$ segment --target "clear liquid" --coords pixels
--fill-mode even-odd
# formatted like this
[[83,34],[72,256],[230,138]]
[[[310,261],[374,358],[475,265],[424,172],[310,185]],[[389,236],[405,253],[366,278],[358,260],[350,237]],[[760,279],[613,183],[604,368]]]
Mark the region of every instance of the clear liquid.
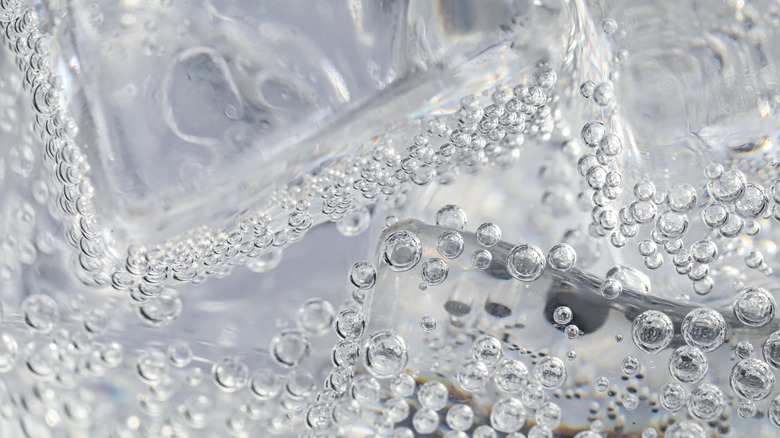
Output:
[[[469,403],[475,414],[470,433],[491,423],[491,410],[504,394],[491,382],[471,396],[456,375],[475,338],[488,333],[500,341],[506,358],[521,360],[531,372],[544,355],[562,360],[569,374],[561,386],[544,392],[564,412],[555,436],[569,436],[592,429],[617,436],[636,436],[648,427],[667,433],[690,419],[711,434],[739,436],[776,429],[768,418],[775,392],[751,405],[738,397],[730,380],[739,345],[764,361],[762,346],[776,325],[750,327],[733,311],[735,294],[746,286],[762,286],[775,295],[778,203],[771,187],[777,178],[779,14],[774,3],[527,1],[298,4],[243,1],[85,3],[35,2],[36,17],[0,1],[5,47],[0,55],[0,153],[0,295],[3,315],[0,360],[0,436],[298,436],[309,431],[317,407],[326,410],[326,427],[338,425],[350,436],[391,433],[392,428],[427,431],[418,397],[424,382],[441,381],[449,393],[448,405]],[[689,405],[674,413],[658,406],[673,351],[684,344],[680,323],[693,308],[716,308],[728,324],[725,344],[706,355],[710,367],[702,381],[684,386],[688,395],[709,382],[725,393],[726,409],[712,422],[693,418]],[[425,165],[424,153],[404,164],[419,134],[436,150],[453,140],[447,130],[478,127],[466,120],[520,85],[534,86],[544,65],[558,80],[528,112],[522,130],[475,146],[451,149],[452,162]],[[377,420],[391,393],[388,379],[375,388],[366,371],[366,338],[380,329],[402,336],[409,352],[402,371],[415,373],[418,394],[404,395],[411,414],[391,427]],[[357,411],[336,411],[322,385],[336,363],[351,361],[347,343],[334,355],[336,313],[361,303],[368,322],[359,346],[351,397],[364,403]],[[619,173],[622,192],[606,215],[593,209],[591,185],[603,185],[610,176],[578,175],[578,159],[590,150],[580,139],[583,125],[598,120],[621,139],[622,149],[605,168]],[[505,266],[509,242],[533,244],[543,252],[564,241],[577,251],[574,271],[546,274],[527,284],[511,278]],[[450,261],[446,280],[433,264],[424,278],[420,272],[427,259],[444,257],[436,250],[436,212],[445,204],[458,204],[468,212],[463,254]],[[718,201],[742,221],[710,226],[702,213],[729,184],[714,187],[714,161],[765,190],[767,207],[743,200]],[[676,327],[670,344],[655,356],[640,351],[631,339],[631,322],[649,308],[663,311]],[[424,247],[419,265],[407,272],[391,271],[376,253],[389,230],[414,230]],[[654,238],[651,228],[682,228],[680,215],[659,220],[679,184],[688,184],[695,195],[681,241],[662,237],[645,256],[636,246]],[[607,226],[650,186],[654,183],[656,218],[631,236],[631,225],[617,238]],[[475,231],[484,221],[499,224],[503,234],[484,270],[474,267]],[[689,273],[676,273],[674,252],[706,238],[717,244],[717,259],[691,264]],[[346,277],[357,260],[373,260],[377,270],[377,286],[360,291]],[[326,198],[325,182],[334,174],[342,176],[348,196]],[[623,290],[613,301],[601,296],[603,277],[620,279]],[[574,318],[566,328],[553,323],[554,311],[569,306]],[[50,72],[59,95],[46,95],[35,87]],[[541,421],[531,401],[523,400],[528,416],[524,433]],[[397,186],[373,184],[399,170],[409,174]],[[81,152],[47,141],[55,137],[71,141]],[[436,435],[449,432],[443,408]],[[51,36],[36,46],[32,27]],[[72,124],[47,112],[55,108],[72,119]],[[354,210],[335,212],[348,197]]]

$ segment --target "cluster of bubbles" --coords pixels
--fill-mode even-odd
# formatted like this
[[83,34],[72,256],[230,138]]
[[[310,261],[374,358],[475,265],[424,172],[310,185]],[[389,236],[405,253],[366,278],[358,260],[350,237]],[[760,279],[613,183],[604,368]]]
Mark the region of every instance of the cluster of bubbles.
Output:
[[[393,206],[401,205],[411,187],[436,181],[441,184],[451,184],[463,169],[472,173],[487,165],[508,166],[517,160],[519,147],[526,136],[546,134],[553,128],[547,93],[555,82],[555,74],[548,68],[542,68],[537,75],[537,84],[533,86],[520,85],[513,90],[499,88],[492,96],[493,103],[482,108],[476,96],[463,99],[460,110],[453,116],[433,119],[428,123],[427,132],[417,135],[405,151],[399,152],[391,141],[379,143],[368,155],[345,158],[346,162],[330,168],[326,167],[306,176],[300,184],[274,193],[275,208],[286,213],[287,223],[280,224],[270,220],[268,215],[258,212],[248,215],[229,231],[218,233],[205,229],[198,229],[180,239],[152,248],[131,248],[126,271],[119,270],[113,274],[113,287],[122,290],[129,290],[134,299],[143,294],[143,290],[158,290],[162,285],[150,284],[146,271],[152,267],[162,273],[151,278],[158,281],[200,282],[211,276],[227,276],[234,265],[245,265],[259,272],[267,271],[277,265],[285,246],[301,239],[314,222],[316,213],[321,212],[325,218],[338,223],[338,229],[347,236],[359,234],[367,228],[371,217],[367,205],[376,201]],[[442,261],[430,261],[431,282],[440,281]],[[497,231],[486,227],[483,234],[486,240],[501,238],[491,234]]]
[[[524,362],[507,356],[503,341],[487,333],[473,337],[468,357],[461,357],[454,370],[452,388],[438,381],[421,381],[405,367],[410,356],[405,340],[398,333],[385,330],[369,335],[361,347],[353,346],[348,371],[337,361],[333,373],[351,382],[337,384],[343,397],[329,407],[331,414],[320,417],[316,425],[309,421],[311,437],[330,429],[338,420],[335,407],[347,402],[358,412],[379,408],[381,413],[372,424],[377,433],[411,436],[433,433],[443,427],[450,430],[445,436],[460,437],[470,430],[471,436],[492,437],[502,432],[517,437],[533,414],[536,424],[528,430],[529,436],[548,436],[562,423],[563,411],[550,398],[548,391],[556,391],[566,383],[568,373],[565,362],[557,357],[542,355],[530,369]],[[712,366],[706,356],[724,346],[729,335],[726,317],[717,310],[705,307],[693,307],[676,326],[670,316],[660,310],[646,310],[634,317],[631,327],[632,343],[643,353],[655,355],[671,351],[665,371],[671,380],[659,389],[656,398],[658,406],[673,414],[684,407],[693,420],[669,424],[666,429],[668,437],[705,436],[705,430],[695,421],[714,421],[723,416],[730,402],[724,390],[704,380]],[[426,259],[422,241],[414,232],[402,229],[388,232],[381,246],[380,263],[396,275],[418,269],[422,278],[421,289],[442,284],[447,280],[448,263],[463,255],[466,246],[464,234],[468,221],[467,213],[457,205],[446,205],[437,212],[435,219],[440,231],[435,241],[437,256]],[[762,348],[763,360],[753,356],[753,346],[744,340],[737,347],[738,360],[729,374],[729,386],[738,398],[736,413],[743,418],[752,418],[759,412],[756,403],[767,398],[774,389],[774,369],[780,366],[780,331],[768,336]],[[563,272],[573,269],[578,256],[571,246],[561,242],[545,253],[533,244],[519,244],[508,250],[504,267],[511,277],[523,283],[536,282],[548,269]],[[774,319],[775,303],[771,293],[760,287],[744,287],[734,298],[732,308],[734,321],[749,327],[764,327]],[[621,296],[625,282],[635,294],[649,292],[649,280],[630,268],[614,267],[598,289],[603,298],[614,301]],[[489,253],[501,240],[501,230],[497,224],[484,223],[477,226],[473,236],[478,248],[469,261],[475,269],[486,269],[474,263],[474,255],[481,251]],[[500,395],[484,418],[469,404],[453,402],[453,391],[475,395],[490,391]],[[372,289],[376,283],[376,269],[369,261],[355,263],[349,274],[350,283],[357,289]],[[570,307],[563,305],[553,309],[552,319],[572,342],[583,333],[573,322],[575,315]],[[638,356],[626,355],[619,366],[625,378],[643,379],[643,374],[656,371],[644,368]],[[692,257],[702,263],[715,257],[718,249],[707,240],[697,242],[691,247]],[[621,395],[620,404],[627,411],[637,410],[646,398],[630,391]],[[780,399],[779,395],[769,406],[768,416],[771,422],[780,424]],[[434,332],[437,326],[434,317],[426,316],[419,322],[422,333]],[[615,391],[606,377],[599,377],[594,383],[596,393]],[[591,430],[581,432],[578,437],[601,436],[598,422]],[[671,349],[676,332],[685,344]],[[642,437],[658,436],[654,428],[646,428]],[[322,405],[312,405],[313,411],[322,412]],[[570,351],[566,357],[576,360],[576,352]],[[333,383],[328,383],[323,391],[333,389]],[[384,388],[389,378],[389,395]],[[418,404],[410,402],[414,395]]]

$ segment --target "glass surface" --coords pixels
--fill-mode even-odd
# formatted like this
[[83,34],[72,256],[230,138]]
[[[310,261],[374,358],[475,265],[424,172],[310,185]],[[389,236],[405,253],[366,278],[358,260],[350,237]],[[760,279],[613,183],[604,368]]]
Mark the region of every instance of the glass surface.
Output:
[[780,429],[780,400],[775,381],[780,362],[780,332],[775,319],[780,208],[780,6],[774,1],[489,0],[384,1],[122,0],[0,0],[0,393],[0,436],[61,437],[412,437],[683,437],[771,435]]

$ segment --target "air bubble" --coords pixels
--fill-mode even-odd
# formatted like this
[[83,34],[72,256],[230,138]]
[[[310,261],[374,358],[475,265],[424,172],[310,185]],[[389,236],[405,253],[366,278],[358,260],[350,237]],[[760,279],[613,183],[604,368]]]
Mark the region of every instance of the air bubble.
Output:
[[457,431],[465,431],[471,428],[473,424],[474,414],[473,410],[466,404],[457,404],[449,409],[446,416],[446,420],[449,427]]
[[608,35],[612,35],[617,32],[618,28],[618,24],[617,21],[611,18],[606,18],[602,23],[602,30]]
[[[735,352],[740,359],[745,359],[752,356],[754,353],[754,349],[753,344],[748,341],[740,341],[735,348]],[[766,361],[766,356],[765,359]]]
[[416,387],[416,382],[410,375],[406,374],[400,374],[391,380],[390,385],[391,392],[395,395],[401,397],[407,397],[411,396],[414,392]]
[[443,257],[449,259],[454,259],[458,257],[462,254],[464,246],[464,240],[461,234],[453,230],[449,230],[441,233],[437,239],[436,246],[438,253]]
[[567,338],[568,339],[573,340],[579,337],[581,333],[580,329],[576,325],[572,324],[570,325],[569,325],[564,329],[564,333]]
[[694,188],[687,184],[682,184],[669,189],[666,196],[666,203],[672,211],[680,213],[687,213],[695,207],[697,202],[697,194]]
[[521,399],[523,404],[527,407],[531,409],[537,409],[546,402],[547,397],[545,393],[545,388],[539,384],[535,383],[530,384],[526,385],[521,394]]
[[352,340],[342,339],[336,344],[332,350],[332,355],[333,361],[336,366],[354,366],[357,362],[360,347],[358,343]]
[[722,315],[714,309],[706,308],[702,307],[689,312],[684,319],[681,328],[681,332],[686,343],[691,346],[697,347],[706,352],[713,351],[723,344],[726,334],[726,323]]
[[423,316],[420,321],[420,325],[421,329],[425,332],[431,332],[435,330],[437,326],[436,319],[431,316]]
[[541,359],[536,365],[533,372],[536,379],[542,386],[548,389],[554,389],[563,385],[567,377],[567,372],[564,362],[559,358],[551,356],[548,356]]
[[742,192],[736,200],[734,204],[734,211],[741,217],[747,219],[757,219],[763,215],[767,210],[769,205],[769,199],[764,189],[758,185],[752,184],[746,184]]
[[497,364],[501,359],[503,355],[503,349],[500,341],[495,337],[488,335],[482,335],[473,342],[471,351],[473,358],[490,366]]
[[296,316],[296,320],[298,327],[308,334],[314,336],[322,336],[328,332],[334,321],[335,317],[335,311],[332,305],[327,301],[320,298],[313,298],[306,301],[299,309]]
[[349,272],[349,278],[351,283],[356,287],[362,290],[372,289],[376,282],[376,270],[372,263],[365,261],[359,261],[352,266]]
[[582,83],[579,89],[580,95],[586,98],[590,98],[593,96],[596,86],[595,82],[591,81],[587,81]]
[[0,373],[5,373],[14,369],[18,356],[18,345],[15,338],[10,333],[2,333],[0,336]]
[[337,335],[344,339],[357,339],[362,335],[366,324],[365,317],[358,309],[348,308],[340,312],[336,319],[335,326]]
[[497,244],[501,239],[502,234],[500,228],[496,224],[490,223],[484,223],[479,226],[476,232],[476,238],[478,242],[482,245],[486,247],[491,247]]
[[686,404],[687,396],[684,387],[677,383],[668,383],[663,386],[659,392],[659,400],[662,406],[667,410],[673,412],[678,410]]
[[488,382],[490,371],[485,363],[477,360],[465,360],[460,366],[457,371],[457,381],[463,389],[469,392],[475,392],[484,388]]
[[463,230],[467,223],[467,215],[463,209],[456,205],[446,205],[437,211],[435,220],[437,225],[456,230]]
[[707,434],[701,426],[693,422],[687,421],[681,421],[673,424],[668,428],[664,436],[666,438],[706,438]]
[[24,315],[24,320],[28,327],[38,333],[45,334],[50,332],[58,322],[60,317],[58,304],[54,299],[47,295],[39,294],[34,294],[26,297],[21,305],[21,309]]
[[657,228],[662,235],[667,238],[672,239],[680,238],[687,232],[689,224],[688,219],[686,215],[670,211],[666,211],[660,215],[657,220]]
[[599,377],[595,382],[595,387],[596,391],[602,393],[606,392],[609,388],[610,382],[608,378],[604,377]]
[[545,257],[541,250],[536,246],[529,244],[521,244],[514,247],[511,251],[507,259],[507,269],[511,276],[516,279],[525,282],[531,282],[541,277],[545,269]]
[[603,297],[611,300],[617,298],[621,294],[623,289],[622,284],[618,280],[614,279],[606,279],[602,284],[600,288],[600,292]]
[[477,269],[487,269],[492,261],[492,253],[487,250],[483,249],[475,250],[470,259],[472,266]]
[[365,350],[363,357],[364,364],[368,372],[375,377],[381,379],[390,378],[398,374],[405,367],[408,360],[408,354],[405,340],[397,334],[391,331],[380,331],[371,335],[366,343]]
[[601,122],[594,121],[592,122],[586,123],[582,129],[581,134],[582,139],[585,144],[590,147],[597,147],[606,134],[606,129]]
[[636,201],[631,203],[629,207],[629,212],[633,220],[640,224],[650,223],[656,217],[657,211],[657,206],[653,202],[644,200],[646,201]]
[[753,327],[759,327],[764,326],[771,322],[774,317],[776,305],[774,298],[767,290],[760,287],[746,287],[739,292],[735,298],[733,307],[735,315],[739,321],[746,325]]
[[771,423],[776,427],[780,428],[780,395],[777,395],[772,401],[769,406],[767,414]]
[[449,270],[447,263],[438,258],[430,258],[423,263],[421,273],[422,279],[428,287],[440,284],[446,280]]
[[558,324],[564,325],[570,323],[573,318],[573,313],[569,307],[564,306],[560,306],[555,309],[553,313],[553,320]]
[[212,373],[216,385],[222,390],[226,392],[234,392],[246,386],[249,376],[249,371],[248,367],[239,356],[234,356],[223,358],[220,362],[213,364]]
[[168,360],[173,366],[180,368],[189,365],[192,359],[193,355],[192,349],[190,348],[189,344],[183,341],[177,341],[168,345],[166,352],[167,352]]
[[422,255],[422,247],[419,238],[409,231],[402,230],[391,233],[383,242],[381,251],[383,259],[390,269],[396,272],[401,272],[410,270],[418,264]]
[[753,418],[756,414],[757,408],[754,402],[750,400],[743,400],[738,403],[737,409],[737,413],[741,418],[748,419]]
[[[617,135],[610,133],[604,136],[599,142],[599,151],[608,157],[613,157],[619,154],[623,148],[622,142]],[[612,177],[613,181],[609,184],[612,186],[618,186],[621,181],[614,181],[615,178],[620,179],[620,174],[615,172],[611,172],[612,175],[618,175]]]
[[672,341],[674,334],[674,329],[672,321],[665,313],[654,310],[649,310],[644,312],[635,318],[632,324],[632,338],[636,346],[643,351],[650,353],[658,353],[667,347]]
[[536,82],[540,87],[545,88],[550,88],[555,84],[557,80],[557,76],[554,70],[548,67],[544,67],[536,73]]
[[623,395],[622,404],[625,409],[629,411],[633,411],[638,407],[639,401],[638,397],[636,395],[629,393]]
[[564,243],[560,243],[551,248],[547,255],[547,264],[553,269],[561,271],[569,271],[576,264],[577,255],[573,247]]
[[[395,397],[385,400],[382,412],[383,416],[389,419],[394,423],[398,423],[408,418],[409,412],[409,404],[405,400]],[[359,417],[355,417],[355,421],[359,421]]]
[[136,362],[136,370],[143,381],[148,382],[156,382],[168,374],[168,364],[165,355],[155,350],[150,351],[146,351],[140,354]]
[[506,433],[512,433],[522,428],[525,423],[527,418],[527,414],[523,405],[520,401],[514,398],[508,398],[499,400],[492,405],[490,417],[490,424],[498,431]]
[[750,400],[756,401],[766,399],[774,388],[775,378],[773,371],[766,363],[754,358],[747,358],[737,363],[732,369],[730,376],[730,387],[741,397]]
[[529,377],[529,373],[527,368],[523,363],[516,360],[504,360],[497,368],[495,372],[494,381],[497,387],[502,391],[509,393],[517,393],[527,386]]
[[716,386],[709,384],[702,384],[692,392],[688,401],[688,408],[691,415],[699,420],[708,421],[716,419],[723,411],[726,405],[726,401],[723,392]]
[[711,181],[708,185],[709,192],[716,201],[728,203],[733,202],[739,198],[744,192],[746,184],[745,176],[739,170],[729,170],[722,173],[722,175],[717,179]]
[[269,351],[272,358],[280,365],[287,367],[294,367],[301,363],[308,355],[311,349],[309,340],[300,330],[286,330],[281,332],[273,338],[270,344]]
[[351,397],[362,406],[372,405],[379,401],[381,391],[381,387],[378,381],[373,377],[366,375],[358,375],[353,379],[350,390]]
[[281,377],[274,372],[268,369],[260,369],[253,374],[251,378],[250,387],[253,395],[260,400],[268,400],[274,398],[281,391],[282,381]]
[[431,434],[439,427],[439,417],[437,413],[430,409],[420,409],[415,414],[412,421],[413,426],[416,432],[420,434]]
[[639,359],[633,356],[625,356],[621,363],[621,369],[623,373],[629,376],[633,376],[639,373],[641,366]]
[[674,379],[681,383],[695,383],[701,380],[706,374],[708,370],[708,361],[702,350],[696,347],[686,345],[677,348],[672,354],[669,360],[669,369],[670,373]]
[[608,83],[600,83],[595,89],[593,93],[593,98],[596,103],[601,106],[608,106],[614,103],[615,97],[614,91],[612,85]]
[[336,223],[337,230],[343,235],[349,237],[356,236],[367,230],[371,222],[371,214],[368,208],[363,206],[348,210],[343,218]]

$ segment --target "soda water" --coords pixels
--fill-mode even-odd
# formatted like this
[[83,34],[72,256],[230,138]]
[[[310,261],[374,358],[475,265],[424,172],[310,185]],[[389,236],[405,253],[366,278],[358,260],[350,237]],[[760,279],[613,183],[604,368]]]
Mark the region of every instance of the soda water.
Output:
[[2,437],[478,437],[732,437],[780,435],[780,394],[774,386],[780,363],[780,327],[775,320],[780,209],[780,3],[773,0],[657,1],[597,0],[374,1],[132,0],[0,0],[0,428]]

